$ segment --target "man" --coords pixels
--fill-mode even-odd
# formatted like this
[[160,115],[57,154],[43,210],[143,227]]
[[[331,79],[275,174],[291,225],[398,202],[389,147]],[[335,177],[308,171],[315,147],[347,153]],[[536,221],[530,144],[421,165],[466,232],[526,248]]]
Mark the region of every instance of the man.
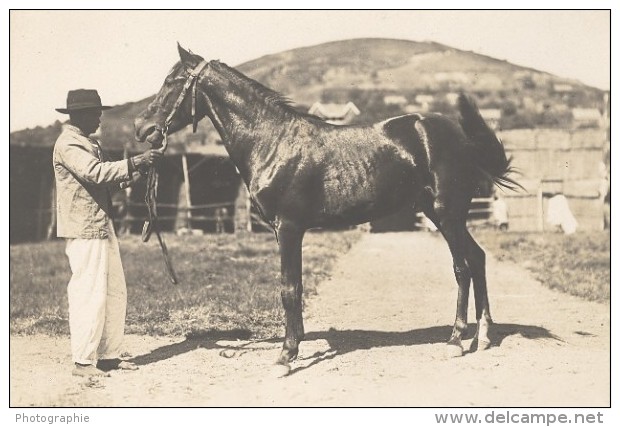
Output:
[[68,92],[67,107],[55,109],[60,113],[69,114],[69,122],[55,143],[53,159],[57,192],[57,236],[67,239],[66,250],[72,274],[68,287],[69,315],[72,358],[75,365],[72,374],[78,376],[109,376],[108,371],[115,369],[135,370],[138,366],[120,358],[124,329],[127,299],[125,278],[121,262],[119,248],[112,220],[111,191],[129,186],[140,177],[141,173],[163,156],[159,150],[150,150],[126,160],[116,161],[106,161],[98,141],[89,137],[99,128],[102,111],[112,107],[103,106],[96,90],[79,89]]
[[547,205],[547,221],[559,231],[563,231],[566,235],[575,233],[578,227],[578,223],[572,213],[569,206],[568,201],[564,194],[560,193],[553,193],[550,198]]
[[219,207],[215,209],[216,231],[216,233],[220,234],[221,233],[225,233],[225,222],[228,217],[228,212],[227,208],[223,207]]
[[507,231],[509,227],[508,216],[508,210],[507,205],[504,199],[498,196],[500,195],[494,193],[493,201],[491,204],[492,215],[495,226],[501,231]]

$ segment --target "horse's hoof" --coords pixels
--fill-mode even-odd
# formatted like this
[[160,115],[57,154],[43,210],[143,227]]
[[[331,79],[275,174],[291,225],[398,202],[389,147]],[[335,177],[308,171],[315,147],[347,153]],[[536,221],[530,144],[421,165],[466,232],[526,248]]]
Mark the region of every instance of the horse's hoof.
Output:
[[277,378],[281,378],[286,376],[290,374],[291,368],[289,364],[284,364],[276,363],[276,364],[272,366],[271,371],[272,377]]
[[463,353],[463,349],[461,345],[453,344],[447,344],[446,349],[446,354],[448,358],[462,357]]
[[477,349],[478,351],[483,350],[481,351],[488,350],[491,346],[491,342],[488,340],[478,340]]

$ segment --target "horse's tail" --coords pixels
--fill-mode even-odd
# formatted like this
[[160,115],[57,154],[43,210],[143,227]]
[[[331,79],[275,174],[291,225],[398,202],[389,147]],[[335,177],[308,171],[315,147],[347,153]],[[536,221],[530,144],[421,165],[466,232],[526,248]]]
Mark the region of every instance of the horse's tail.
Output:
[[468,147],[472,147],[470,153],[477,168],[483,175],[491,179],[496,185],[513,190],[524,188],[508,175],[517,171],[511,166],[512,158],[507,156],[502,142],[489,127],[482,117],[473,99],[466,95],[460,94],[458,100],[458,105],[461,118],[460,123],[469,141]]

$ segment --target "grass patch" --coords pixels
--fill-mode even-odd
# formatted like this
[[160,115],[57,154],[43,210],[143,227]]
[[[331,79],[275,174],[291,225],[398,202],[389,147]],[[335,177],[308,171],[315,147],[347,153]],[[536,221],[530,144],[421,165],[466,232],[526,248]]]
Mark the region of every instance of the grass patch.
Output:
[[579,232],[572,235],[566,235],[559,233],[520,233],[512,232],[504,233],[486,230],[476,232],[475,236],[478,242],[500,260],[508,260],[522,265],[532,272],[536,278],[548,287],[590,300],[602,302],[610,300],[610,235],[608,231]]
[[[247,330],[255,337],[271,338],[282,335],[284,314],[281,304],[279,289],[280,264],[277,244],[273,235],[268,233],[257,233],[240,236],[228,235],[182,236],[166,235],[167,246],[181,284],[173,286],[168,280],[156,238],[144,245],[138,236],[122,237],[120,244],[128,291],[128,302],[126,332],[153,335],[182,335],[199,334],[213,330]],[[10,333],[15,334],[30,334],[39,333],[68,335],[68,313],[66,287],[70,277],[68,261],[64,252],[65,245],[62,240],[10,246]],[[304,292],[306,296],[316,293],[316,284],[329,277],[332,266],[337,257],[346,252],[361,234],[356,231],[339,232],[308,232],[304,240]]]

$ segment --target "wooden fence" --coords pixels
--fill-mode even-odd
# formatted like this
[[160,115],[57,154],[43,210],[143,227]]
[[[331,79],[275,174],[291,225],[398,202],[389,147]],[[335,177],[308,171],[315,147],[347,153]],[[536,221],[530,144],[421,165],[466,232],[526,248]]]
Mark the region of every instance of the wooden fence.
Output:
[[[173,208],[178,213],[174,215],[158,215],[158,220],[165,221],[184,222],[186,229],[191,230],[195,228],[197,223],[211,223],[215,225],[216,232],[222,232],[226,229],[234,229],[238,231],[236,226],[234,225],[236,220],[235,202],[214,203],[186,206],[181,206],[174,204],[160,203],[156,204],[158,208]],[[115,220],[115,222],[123,233],[128,233],[133,223],[143,223],[149,219],[147,215],[131,215],[131,207],[146,208],[146,204],[133,202],[126,203],[118,202],[114,202],[115,209],[127,209],[127,214],[122,217]],[[271,227],[254,212],[249,212],[250,222],[245,222],[247,231],[253,231],[259,229]],[[197,215],[195,212],[203,211],[209,209],[215,211],[224,207],[226,211],[216,214],[209,215],[202,213]],[[226,224],[233,225],[226,228]]]
[[[471,207],[468,214],[467,223],[468,227],[494,227],[492,203],[494,199],[492,198],[487,198],[482,197],[478,198],[473,198],[471,202]],[[416,214],[416,228],[423,230],[435,230],[434,224],[429,221],[421,211]]]

